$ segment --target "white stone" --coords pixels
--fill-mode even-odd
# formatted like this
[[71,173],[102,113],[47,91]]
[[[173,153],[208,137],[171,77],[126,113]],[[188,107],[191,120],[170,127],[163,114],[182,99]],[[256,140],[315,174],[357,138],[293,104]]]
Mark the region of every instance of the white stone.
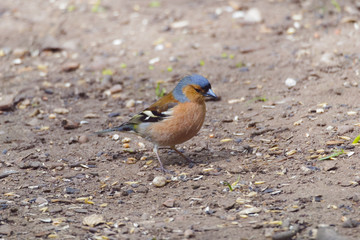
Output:
[[166,178],[163,176],[156,176],[153,180],[152,182],[154,186],[158,187],[162,187],[165,186],[166,182]]
[[255,8],[251,8],[245,13],[244,17],[244,21],[248,23],[258,23],[262,21],[262,17],[260,12],[259,9]]
[[295,79],[291,78],[287,78],[285,81],[286,86],[289,87],[294,87],[296,84],[297,83]]

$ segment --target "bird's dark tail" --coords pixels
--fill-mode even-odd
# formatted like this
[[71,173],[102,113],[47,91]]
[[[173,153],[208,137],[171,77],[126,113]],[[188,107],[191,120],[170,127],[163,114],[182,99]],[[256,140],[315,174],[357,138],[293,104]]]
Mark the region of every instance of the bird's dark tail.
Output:
[[117,131],[134,131],[134,128],[133,124],[125,123],[117,127],[106,129],[105,129],[101,131],[96,132],[93,134],[99,135],[110,132]]

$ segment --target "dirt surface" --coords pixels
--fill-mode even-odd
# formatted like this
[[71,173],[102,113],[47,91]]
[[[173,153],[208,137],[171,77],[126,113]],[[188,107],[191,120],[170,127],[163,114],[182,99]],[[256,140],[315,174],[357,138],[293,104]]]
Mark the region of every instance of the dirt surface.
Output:
[[[360,35],[359,30],[360,1],[309,1],[134,1],[0,0],[0,162],[0,239],[186,239],[360,239],[360,194],[359,147],[351,144],[359,132]],[[207,116],[203,127],[197,136],[178,147],[196,163],[192,168],[177,154],[165,149],[160,154],[167,169],[175,174],[164,174],[156,170],[158,166],[151,144],[139,137],[129,134],[97,136],[91,133],[121,123],[156,100],[156,85],[170,92],[181,76],[196,72],[208,78],[220,100],[207,102]],[[165,186],[155,187],[152,180],[157,177],[166,182]],[[334,153],[343,153],[332,160],[319,160]]]

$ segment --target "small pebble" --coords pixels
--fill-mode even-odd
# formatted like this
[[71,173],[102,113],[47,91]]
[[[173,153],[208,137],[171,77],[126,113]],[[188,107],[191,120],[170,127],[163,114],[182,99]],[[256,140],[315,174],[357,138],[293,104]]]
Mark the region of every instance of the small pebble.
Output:
[[4,225],[0,225],[0,235],[5,236],[9,236],[13,234],[13,230],[11,226],[8,224],[2,224]]
[[163,201],[163,206],[170,208],[174,207],[175,205],[175,199],[169,198],[171,199],[167,199],[164,203]]
[[117,134],[115,134],[112,136],[112,140],[116,140],[115,141],[119,140],[120,136]]
[[32,161],[29,165],[30,168],[36,169],[40,167],[42,165],[41,162],[37,161]]
[[78,141],[80,142],[78,143],[85,143],[89,141],[88,137],[86,135],[82,135],[80,136]]
[[41,222],[46,223],[51,223],[52,221],[52,219],[51,218],[48,218],[44,219],[39,219]]
[[195,232],[193,230],[189,229],[188,229],[184,231],[184,237],[186,238],[190,238],[195,237]]
[[297,83],[297,81],[295,79],[291,78],[287,78],[285,81],[285,85],[290,88],[295,86]]
[[249,68],[247,67],[243,67],[239,68],[239,71],[242,72],[248,72],[249,70]]
[[16,94],[10,94],[8,95],[2,95],[0,98],[0,110],[6,110],[12,108],[14,103],[15,95]]
[[337,64],[337,57],[335,53],[331,53],[331,52],[329,53],[325,53],[321,56],[320,61],[322,63],[328,66],[335,65]]
[[14,59],[12,63],[15,65],[19,65],[22,64],[22,60],[19,58],[15,58],[17,59]]
[[65,193],[68,194],[74,194],[80,192],[80,190],[78,189],[73,188],[69,187],[66,187],[65,189]]
[[80,63],[74,62],[68,62],[70,63],[65,63],[62,67],[62,71],[65,72],[69,72],[77,70],[80,66]]
[[206,214],[211,215],[215,213],[217,211],[212,209],[209,208],[211,207],[207,206],[204,211]]
[[39,205],[47,205],[48,203],[48,202],[45,198],[41,197],[37,197],[39,198],[36,198],[35,203]]
[[353,126],[345,125],[341,125],[343,126],[339,126],[337,130],[338,135],[344,135],[346,133],[352,132],[354,131],[354,127]]
[[63,211],[61,210],[63,210],[61,206],[51,206],[51,208],[50,206],[48,210],[49,212],[50,213],[58,213]]
[[294,238],[292,237],[296,235],[296,231],[285,231],[283,232],[278,232],[276,233],[272,236],[272,240],[290,240]]
[[234,19],[243,18],[245,15],[244,11],[236,11],[232,14],[232,18]]
[[171,24],[171,28],[176,29],[187,27],[189,24],[189,22],[185,20],[181,21],[174,22]]
[[123,40],[121,39],[116,39],[112,41],[112,44],[116,46],[118,46],[122,44],[123,42]]
[[133,108],[135,105],[135,100],[133,99],[131,99],[127,101],[126,102],[125,106],[128,108]]
[[261,11],[260,13],[259,9],[255,8],[250,8],[249,10],[245,12],[244,17],[244,21],[247,23],[260,23],[262,20]]
[[131,138],[126,137],[122,139],[122,143],[129,143],[131,140]]
[[76,208],[75,207],[74,212],[79,213],[85,214],[89,212],[88,211],[87,209],[80,208]]
[[110,94],[113,94],[121,92],[123,90],[122,85],[118,84],[117,84],[113,86],[109,89]]
[[154,50],[159,51],[163,50],[164,49],[164,45],[163,44],[160,44],[156,45]]
[[160,58],[157,57],[157,58],[150,59],[149,61],[149,65],[152,65],[160,61]]
[[329,239],[336,240],[346,240],[347,238],[337,234],[337,232],[333,229],[329,227],[325,227],[319,227],[317,231],[316,240],[331,240]]
[[347,228],[354,228],[360,225],[360,221],[355,220],[351,219],[347,219],[343,224],[342,227]]
[[26,56],[29,56],[30,54],[29,50],[21,48],[17,48],[13,50],[13,54],[15,57],[22,58]]
[[296,31],[296,29],[292,27],[291,27],[287,29],[286,33],[290,35],[295,33]]
[[112,113],[108,114],[108,117],[116,117],[120,116],[120,113],[116,112],[117,113]]
[[[137,159],[135,158],[130,157],[132,158],[127,158],[126,163],[129,164],[135,164],[137,161]],[[129,146],[124,146],[125,144],[122,146],[125,148],[129,148]]]
[[154,186],[158,187],[162,187],[165,186],[166,182],[166,178],[163,176],[156,176],[153,180],[152,182]]
[[74,137],[70,137],[69,142],[68,140],[68,144],[73,144],[78,142],[78,139]]
[[0,179],[10,176],[10,175],[18,173],[18,171],[12,170],[4,170],[4,171],[0,173]]

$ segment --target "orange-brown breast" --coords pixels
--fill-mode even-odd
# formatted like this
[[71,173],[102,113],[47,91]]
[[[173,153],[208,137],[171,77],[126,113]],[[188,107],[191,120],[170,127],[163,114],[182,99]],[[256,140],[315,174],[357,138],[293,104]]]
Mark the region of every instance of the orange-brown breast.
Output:
[[182,143],[190,139],[196,135],[200,129],[204,121],[206,112],[206,107],[204,101],[202,97],[202,101],[188,102],[182,103],[176,106],[172,109],[173,111],[172,116],[160,122],[154,124],[149,127],[148,131],[148,135],[152,141],[156,143],[160,146],[174,146],[178,144]]

